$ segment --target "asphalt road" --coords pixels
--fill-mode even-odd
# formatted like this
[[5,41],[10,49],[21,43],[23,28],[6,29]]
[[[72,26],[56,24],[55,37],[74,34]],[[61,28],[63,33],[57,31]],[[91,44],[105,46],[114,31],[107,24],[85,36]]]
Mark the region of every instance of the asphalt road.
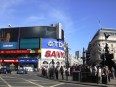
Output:
[[77,84],[69,83],[61,82],[53,80],[48,79],[38,76],[37,72],[30,72],[27,74],[16,74],[16,72],[15,72],[11,74],[0,74],[0,87],[94,87],[96,86],[87,85]]

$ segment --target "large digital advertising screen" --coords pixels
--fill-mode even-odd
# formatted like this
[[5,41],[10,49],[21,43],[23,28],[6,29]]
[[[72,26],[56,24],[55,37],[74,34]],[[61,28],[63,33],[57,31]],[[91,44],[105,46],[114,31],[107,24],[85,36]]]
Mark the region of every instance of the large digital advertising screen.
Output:
[[18,42],[19,37],[19,33],[17,32],[19,32],[19,28],[12,29],[6,28],[8,29],[0,29],[0,50],[3,49],[19,49]]
[[[50,26],[34,26],[30,27],[18,27],[4,28],[0,29],[0,50],[9,49],[34,49],[38,48],[36,49],[40,48],[39,46],[40,44],[39,39],[37,41],[37,39],[35,40],[34,38],[47,38],[57,39],[57,36],[56,27]],[[59,43],[58,41],[59,47],[55,47],[56,48],[61,48],[61,49],[63,48],[59,46],[63,44],[61,44],[62,42],[61,40]],[[63,36],[64,38],[64,33],[62,29],[62,40],[64,39]],[[33,45],[33,41],[37,42]],[[56,44],[56,40],[55,42],[52,43]],[[32,40],[30,42],[29,39],[31,39]],[[28,42],[25,44],[23,43]],[[47,46],[50,47],[52,46]],[[32,39],[30,38],[32,38],[34,39]],[[55,46],[54,44],[53,48],[54,46]]]
[[17,28],[11,29],[13,28],[9,29],[10,28],[6,29],[0,29],[0,42],[17,42],[19,38],[19,34],[18,31],[19,33],[19,28]]
[[38,38],[33,38],[31,39],[20,39],[20,49],[39,49],[40,47],[40,39]]
[[42,48],[51,49],[55,49],[64,50],[64,41],[60,40],[58,40],[50,38],[42,38]]
[[47,37],[56,38],[56,31],[55,27],[41,26],[37,26],[39,27],[24,27],[20,28],[20,38],[32,38],[41,37],[46,38]]

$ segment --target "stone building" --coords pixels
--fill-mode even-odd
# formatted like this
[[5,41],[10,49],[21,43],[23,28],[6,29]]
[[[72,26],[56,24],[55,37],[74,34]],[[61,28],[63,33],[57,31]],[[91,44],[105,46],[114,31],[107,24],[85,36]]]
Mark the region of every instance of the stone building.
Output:
[[110,62],[106,61],[109,63],[115,65],[116,63],[116,30],[114,29],[110,29],[102,28],[98,30],[96,34],[95,34],[93,38],[90,42],[88,46],[87,53],[88,51],[89,55],[86,60],[87,60],[87,64],[92,65],[94,64],[97,65],[101,63],[103,61],[106,50],[105,48],[107,43],[107,45],[108,51],[110,55],[109,56],[109,61],[112,61]]

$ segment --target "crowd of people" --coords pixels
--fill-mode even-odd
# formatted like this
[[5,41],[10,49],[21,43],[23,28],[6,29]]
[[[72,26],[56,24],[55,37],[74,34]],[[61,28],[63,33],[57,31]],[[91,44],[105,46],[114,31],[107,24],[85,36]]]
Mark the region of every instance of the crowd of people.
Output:
[[[116,75],[115,70],[113,66],[110,70],[108,66],[103,66],[105,67],[99,66],[93,66],[81,65],[79,66],[71,66],[67,68],[68,67],[60,66],[55,66],[57,67],[53,66],[49,67],[50,68],[46,67],[42,67],[41,71],[41,75],[44,77],[51,79],[55,79],[57,80],[59,79],[59,75],[61,75],[62,80],[66,79],[67,81],[69,76],[73,78],[73,73],[77,71],[80,71],[81,72],[80,76],[81,74],[81,80],[82,78],[86,79],[85,78],[89,79],[88,76],[94,76],[96,78],[96,82],[99,83],[110,82],[110,78],[115,79],[115,73]],[[65,77],[67,78],[64,78]]]
[[[42,67],[41,71],[41,75],[44,77],[51,78],[49,79],[54,79],[58,80],[59,78],[59,73],[61,76],[63,81],[64,79],[64,75],[68,75],[66,74],[67,72],[66,73],[67,69],[68,68],[61,66],[62,67],[56,66],[57,67],[53,66],[50,66],[52,67],[47,68],[49,67]],[[70,70],[67,71],[70,73]],[[69,67],[68,69],[70,69]]]

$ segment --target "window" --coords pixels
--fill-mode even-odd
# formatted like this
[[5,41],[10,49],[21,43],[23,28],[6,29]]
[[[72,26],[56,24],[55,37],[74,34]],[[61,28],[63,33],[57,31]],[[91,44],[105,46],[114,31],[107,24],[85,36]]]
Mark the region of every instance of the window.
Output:
[[113,44],[111,44],[111,47],[113,47]]
[[57,63],[56,61],[56,64],[60,64],[59,60]]
[[44,61],[43,64],[48,64],[48,62],[46,61]]

